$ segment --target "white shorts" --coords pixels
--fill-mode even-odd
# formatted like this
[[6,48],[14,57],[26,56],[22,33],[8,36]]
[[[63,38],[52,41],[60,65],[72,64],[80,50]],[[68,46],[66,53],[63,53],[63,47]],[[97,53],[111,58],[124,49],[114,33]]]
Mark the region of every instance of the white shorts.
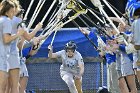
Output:
[[117,76],[119,80],[122,76],[122,74],[121,70],[117,70]]
[[137,55],[139,61],[140,59],[140,50],[138,50]]
[[121,58],[119,54],[117,52],[116,57],[116,70],[119,70],[120,72],[121,68]]
[[20,77],[29,77],[27,68],[25,63],[21,63],[20,66]]
[[130,60],[129,62],[122,64],[121,65],[121,70],[122,76],[134,75],[132,74],[134,74],[133,65],[133,64]]
[[[79,75],[78,74],[74,74],[66,71],[60,70],[60,75],[62,79],[64,75],[70,75],[68,76],[74,79],[75,75]],[[82,81],[82,76],[81,79]]]
[[8,59],[9,66],[9,70],[10,69],[20,68],[20,58],[18,54],[11,54]]
[[140,70],[140,66],[137,66],[136,62],[138,61],[138,52],[135,52],[133,55],[133,68],[138,70],[139,72]]
[[9,70],[9,68],[8,57],[4,56],[0,56],[0,71],[8,72]]

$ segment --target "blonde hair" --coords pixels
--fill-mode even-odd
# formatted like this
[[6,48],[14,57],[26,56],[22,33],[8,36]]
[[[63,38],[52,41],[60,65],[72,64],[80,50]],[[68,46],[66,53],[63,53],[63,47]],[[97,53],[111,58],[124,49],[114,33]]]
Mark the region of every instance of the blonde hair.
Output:
[[15,8],[20,11],[21,7],[19,0],[9,0],[11,1],[15,4]]

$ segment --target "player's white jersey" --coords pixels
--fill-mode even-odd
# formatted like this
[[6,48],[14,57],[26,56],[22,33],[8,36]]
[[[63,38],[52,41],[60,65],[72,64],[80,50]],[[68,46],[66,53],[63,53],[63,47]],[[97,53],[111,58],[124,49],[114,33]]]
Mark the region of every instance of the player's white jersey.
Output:
[[56,52],[56,53],[59,58],[60,56],[62,60],[62,64],[60,68],[60,71],[65,71],[75,74],[79,74],[80,73],[79,64],[83,64],[83,62],[84,64],[83,59],[80,53],[76,51],[74,52],[74,56],[71,58],[70,58],[66,55],[66,51],[64,50],[63,50]]

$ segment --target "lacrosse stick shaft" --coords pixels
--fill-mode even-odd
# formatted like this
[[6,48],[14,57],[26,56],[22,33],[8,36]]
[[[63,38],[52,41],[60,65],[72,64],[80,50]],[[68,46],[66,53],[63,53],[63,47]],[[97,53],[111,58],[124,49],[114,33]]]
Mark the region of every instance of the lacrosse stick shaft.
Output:
[[[54,16],[51,21],[48,23],[48,25],[45,27],[44,31],[47,29],[51,27],[52,28],[55,27],[55,25],[57,25],[57,24],[60,20],[58,20],[58,18],[56,18],[55,20],[53,21],[54,18],[60,13],[63,11],[64,12],[64,11],[67,11],[67,9],[64,10],[64,11],[63,10],[66,7],[66,4],[60,7],[60,9],[58,11]],[[62,19],[64,19],[70,11],[69,12],[66,12],[65,16],[64,15]],[[53,22],[52,21],[53,21]],[[44,33],[44,32],[43,32]]]
[[103,0],[103,1],[114,14],[123,24],[124,25],[126,25],[124,22],[119,16],[108,3],[106,0]]
[[54,35],[52,39],[51,44],[52,45],[56,34],[58,30],[59,29],[55,28],[51,30],[46,32],[44,35],[45,39],[43,41],[42,39],[41,46],[49,36],[55,31]]
[[51,15],[48,21],[49,23],[50,21],[54,16],[57,12],[59,10],[57,9],[61,7],[60,4],[57,4],[56,8],[55,9]]
[[[119,31],[110,19],[103,9],[101,9],[101,10],[108,20],[115,30],[119,35],[121,33]],[[127,42],[124,38],[124,42],[127,46],[129,44]]]
[[41,22],[43,25],[43,23],[51,10],[56,2],[58,0],[54,0],[47,12],[43,18]]
[[[70,11],[68,10],[68,12],[64,12],[67,11],[67,9],[66,9],[63,11],[62,9],[60,9],[61,10],[61,12],[60,12],[61,14],[60,15],[62,14],[62,19],[64,19]],[[59,18],[56,18],[53,22],[51,22],[55,18],[56,14],[53,18],[48,24],[46,28],[46,29],[53,25],[56,20]],[[59,12],[57,12],[58,14]],[[63,14],[62,11],[63,11]],[[65,13],[65,14],[64,14]]]
[[23,19],[23,20],[27,20],[27,17],[31,7],[34,1],[35,0],[33,0],[31,1],[29,6]]
[[[60,20],[57,20],[46,33],[47,34],[44,34],[44,36],[48,35],[49,32],[53,31],[53,30],[57,25]],[[42,36],[45,31],[47,29],[44,29],[41,34]]]
[[[104,17],[102,17],[103,20],[106,25],[106,21]],[[104,14],[100,11],[102,10],[99,10],[102,15]]]
[[[99,8],[99,9],[104,15],[113,27],[115,31],[119,34],[121,33],[119,31],[110,19],[106,13],[103,9],[102,5],[101,4],[100,0],[91,0],[94,5]],[[124,38],[124,42],[127,46],[128,44]]]
[[[49,36],[55,31],[54,35],[51,42],[51,46],[53,44],[57,31],[59,30],[66,24],[73,20],[74,19],[70,19],[68,20],[62,24],[61,23],[61,22],[58,23],[56,27],[52,30],[48,32],[46,32],[45,36]],[[59,24],[60,24],[60,25],[59,26]]]
[[[79,16],[78,16],[83,23],[90,29],[91,29],[89,25]],[[96,36],[97,34],[97,39],[98,37],[100,41],[103,42],[104,46],[106,46],[106,45],[99,35],[95,32]],[[87,36],[86,35],[86,37],[87,37]]]
[[44,0],[39,0],[38,4],[37,5],[33,14],[31,18],[31,19],[30,23],[36,14],[36,11],[37,13],[39,6],[40,8],[41,2]]
[[[48,24],[44,30],[44,31],[51,27],[52,30],[60,21],[60,19],[57,19],[55,20],[50,24]],[[63,16],[62,20],[63,19],[67,16],[68,13],[65,14],[66,16]],[[67,10],[68,9],[64,10],[67,11]],[[64,11],[63,10],[63,12],[64,12]],[[43,31],[43,33],[44,33],[44,32]]]
[[119,35],[120,32],[119,31],[110,19],[106,13],[103,9],[102,5],[101,4],[100,0],[92,0],[90,1],[94,4],[93,5],[99,8],[100,12],[102,12],[107,19],[116,31]]
[[54,16],[49,22],[48,25],[52,23],[52,22],[56,17],[56,16],[64,10],[67,4],[62,4],[58,11]]
[[100,32],[101,30],[101,33],[105,36],[109,36],[107,37],[111,38],[101,27],[101,26],[96,25],[92,20],[87,14],[83,15],[82,16],[88,20],[88,21],[92,23],[92,25],[96,27]]
[[54,33],[52,40],[50,45],[52,46],[53,43],[57,32],[58,31],[57,29]]
[[[76,18],[81,14],[83,14],[81,12],[71,17],[68,18],[70,19],[65,22],[63,24],[61,20],[58,20],[58,22],[57,21],[55,25],[57,25],[53,27],[48,30],[50,31],[48,31],[43,35],[45,36],[49,36],[54,30],[56,32],[64,26],[65,25],[70,22]],[[53,42],[54,39],[52,39],[52,44]],[[54,37],[55,38],[55,34],[56,34],[55,32]],[[54,29],[54,27],[55,27],[55,28]],[[58,24],[57,24],[57,23],[58,23]]]
[[104,24],[104,23],[94,12],[90,9],[88,9],[100,22]]
[[80,19],[91,31],[91,28],[79,15],[78,18]]
[[36,8],[32,17],[28,26],[28,29],[30,29],[35,20],[39,13],[46,0],[43,0],[43,2],[41,3],[42,0],[41,0],[40,0]]
[[45,31],[46,30],[52,27],[57,21],[58,20],[54,20],[51,24],[49,24],[45,27]]
[[[84,34],[86,38],[90,41],[96,50],[98,50],[97,46],[96,46],[92,40],[86,35]],[[77,24],[79,23],[77,23],[73,20],[72,19],[73,24],[78,27],[78,30],[80,26]]]
[[[44,36],[48,36],[53,32],[55,31],[56,32],[59,30],[65,25],[75,19],[78,15],[76,16],[72,18],[71,18],[65,22],[63,24],[61,21],[57,24],[56,24],[55,28],[51,28],[51,31],[49,28],[49,32],[48,30],[44,35]],[[54,35],[55,35],[55,34],[54,33]],[[54,37],[55,39],[55,36]],[[53,43],[53,40],[52,41]]]
[[128,17],[124,16],[122,12],[121,14],[121,11],[120,11],[110,3],[108,2],[109,5],[115,10],[122,16],[126,19],[128,19]]

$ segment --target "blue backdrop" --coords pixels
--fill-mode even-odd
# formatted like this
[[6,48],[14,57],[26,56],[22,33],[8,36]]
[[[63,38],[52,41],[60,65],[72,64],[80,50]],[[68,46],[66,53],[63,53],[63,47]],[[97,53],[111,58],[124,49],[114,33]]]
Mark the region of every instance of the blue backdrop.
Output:
[[[63,29],[57,32],[56,36],[54,40],[53,45],[54,52],[64,49],[65,44],[71,40],[75,41],[75,44],[76,42],[78,48],[77,49],[81,54],[84,57],[97,57],[98,55],[98,54],[91,43],[89,41],[77,28],[66,28],[64,29]],[[50,44],[54,33],[44,42],[44,43],[41,47],[38,52],[34,57],[47,57],[48,53],[48,49],[47,48],[49,44]],[[97,45],[97,39],[93,37],[91,39],[93,40],[96,45]],[[92,31],[96,31],[94,27],[92,30]]]

